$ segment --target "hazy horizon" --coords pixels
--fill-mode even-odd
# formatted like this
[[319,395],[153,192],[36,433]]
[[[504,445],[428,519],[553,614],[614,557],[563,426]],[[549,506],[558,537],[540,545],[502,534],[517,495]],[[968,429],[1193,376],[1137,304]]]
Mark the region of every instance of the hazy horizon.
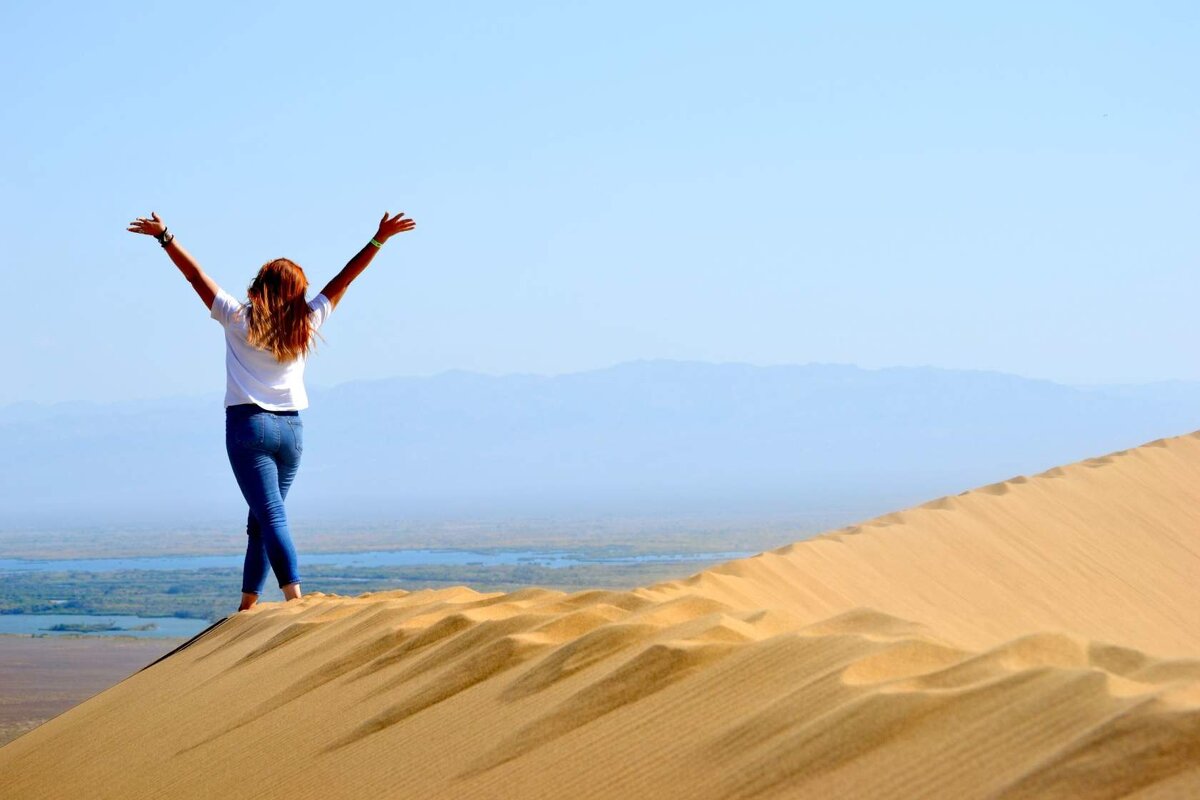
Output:
[[[1171,385],[1200,386],[1200,380],[1173,378],[1139,381],[1068,382],[991,369],[951,368],[925,364],[900,364],[870,367],[846,362],[783,362],[765,363],[745,360],[709,361],[699,359],[637,358],[585,369],[571,369],[557,372],[547,371],[520,371],[502,372],[451,367],[423,373],[402,373],[349,379],[335,384],[306,382],[307,386],[318,393],[355,384],[381,383],[393,380],[428,379],[459,373],[491,378],[525,377],[542,378],[555,378],[616,369],[639,363],[698,364],[713,366],[733,365],[760,368],[815,367],[842,367],[871,372],[918,370],[960,373],[977,373],[1002,376],[1078,389],[1111,389],[1140,388]],[[81,404],[109,405],[178,399],[223,398],[224,386],[213,389],[177,393],[108,398],[103,400],[69,399],[44,401],[34,398],[0,403],[0,411],[24,406],[53,407]]]
[[[861,518],[969,488],[1200,428],[1200,382],[1079,388],[995,372],[917,368],[871,370],[845,365],[780,365],[643,360],[555,377],[526,374],[495,376],[463,371],[312,387],[305,419],[305,463],[287,503],[298,519],[337,519],[354,522],[478,518],[637,516]],[[222,431],[222,393],[210,393],[121,403],[23,404],[0,409],[0,433],[9,456],[0,472],[0,502],[8,525],[84,518],[97,523],[184,520],[193,525],[244,515],[244,503],[229,476]]]

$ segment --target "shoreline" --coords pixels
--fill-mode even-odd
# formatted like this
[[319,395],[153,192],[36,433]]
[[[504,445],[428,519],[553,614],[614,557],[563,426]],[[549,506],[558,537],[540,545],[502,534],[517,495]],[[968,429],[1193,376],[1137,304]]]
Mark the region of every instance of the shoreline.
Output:
[[173,636],[151,637],[141,637],[125,635],[102,635],[70,632],[72,633],[53,633],[37,634],[15,633],[0,633],[0,638],[6,637],[27,639],[78,640],[84,639],[89,640],[116,641],[121,643],[140,642],[151,642],[155,643],[178,642],[186,641],[188,637]]

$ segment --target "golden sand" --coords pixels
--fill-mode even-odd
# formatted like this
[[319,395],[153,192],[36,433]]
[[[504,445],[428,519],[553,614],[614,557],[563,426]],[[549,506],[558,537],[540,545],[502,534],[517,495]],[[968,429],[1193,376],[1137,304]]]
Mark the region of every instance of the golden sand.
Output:
[[0,749],[0,796],[7,798],[349,798],[1138,797],[1200,797],[1200,434],[1192,434],[967,492],[675,580],[629,591],[479,593],[465,587],[344,597],[319,594],[234,615],[188,646]]

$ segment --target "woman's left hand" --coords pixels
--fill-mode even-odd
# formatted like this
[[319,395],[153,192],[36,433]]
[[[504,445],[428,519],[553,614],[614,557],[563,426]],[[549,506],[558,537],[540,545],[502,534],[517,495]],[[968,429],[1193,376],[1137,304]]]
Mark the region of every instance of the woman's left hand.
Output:
[[152,212],[152,218],[139,217],[133,221],[127,229],[128,231],[153,236],[159,236],[166,230],[166,226],[156,212]]

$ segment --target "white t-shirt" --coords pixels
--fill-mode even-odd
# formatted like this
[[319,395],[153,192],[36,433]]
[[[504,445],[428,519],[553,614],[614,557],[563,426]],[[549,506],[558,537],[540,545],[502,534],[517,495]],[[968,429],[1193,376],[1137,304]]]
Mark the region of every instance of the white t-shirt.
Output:
[[[225,331],[227,387],[224,403],[226,407],[238,404],[253,403],[269,410],[300,410],[309,407],[303,380],[305,359],[300,357],[286,363],[279,363],[269,350],[253,347],[247,341],[248,328],[245,305],[240,303],[221,288],[215,297],[209,315],[223,325]],[[332,311],[332,303],[322,294],[318,294],[308,302],[310,323],[313,331],[320,327]]]

